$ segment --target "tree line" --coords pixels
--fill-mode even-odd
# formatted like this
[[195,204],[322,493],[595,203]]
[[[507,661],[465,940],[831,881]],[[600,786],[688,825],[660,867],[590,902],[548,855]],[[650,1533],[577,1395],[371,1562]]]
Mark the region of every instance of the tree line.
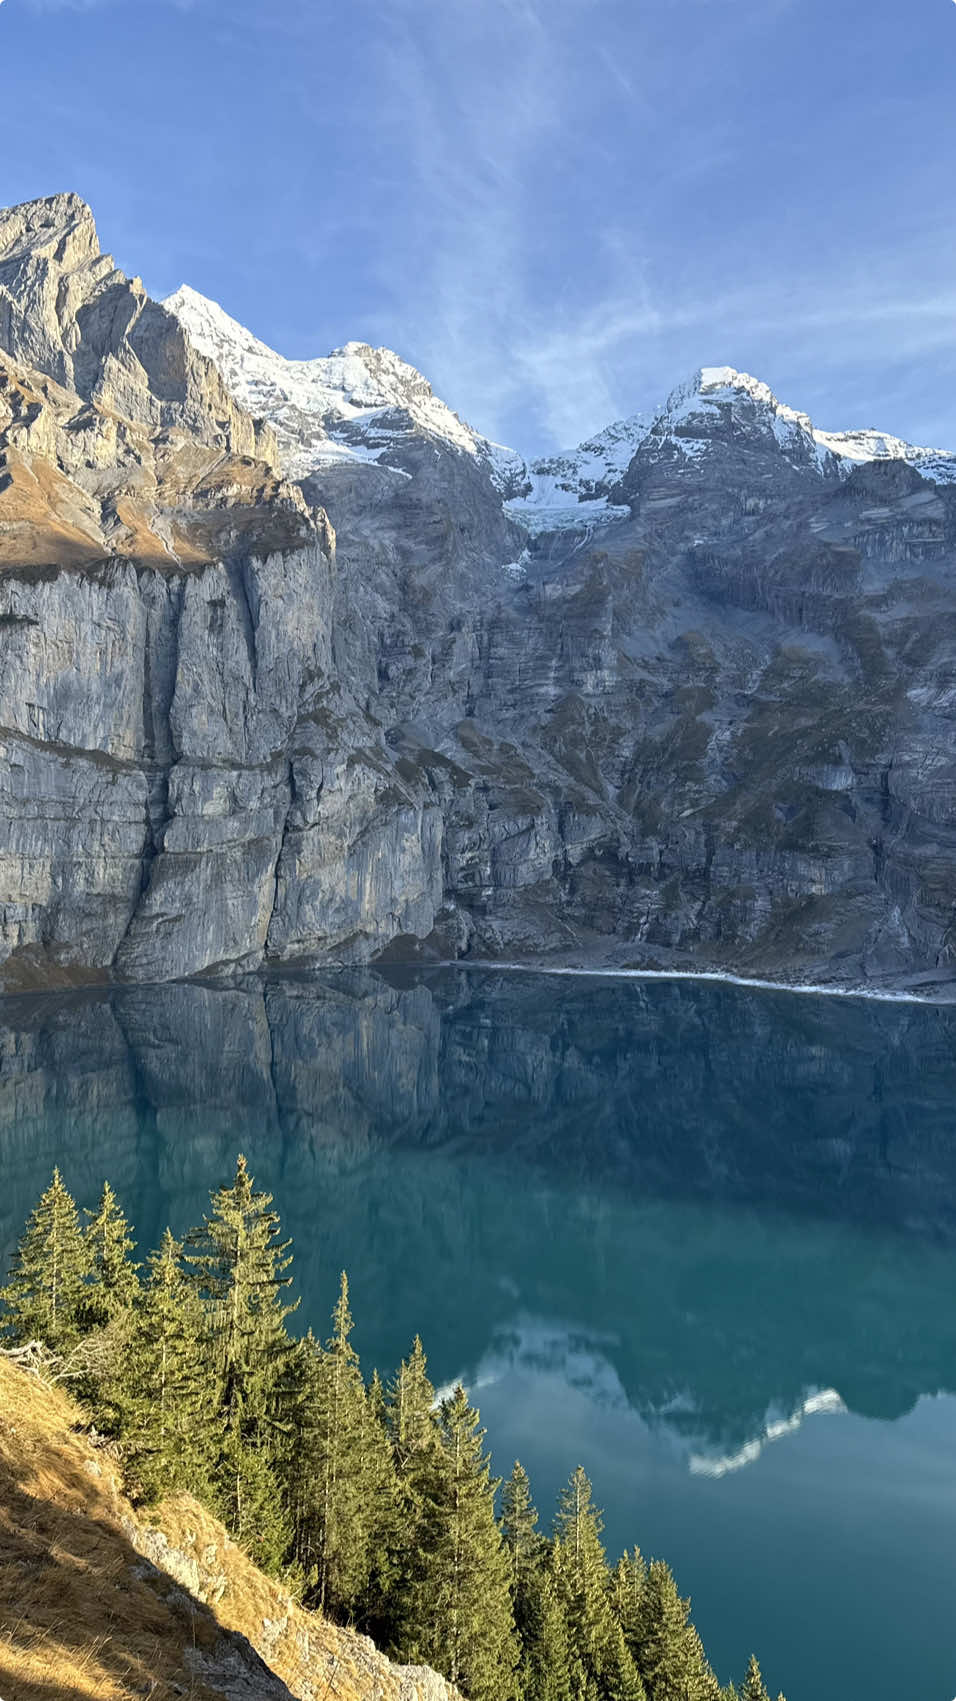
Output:
[[368,1633],[396,1660],[433,1666],[473,1701],[771,1701],[754,1657],[740,1686],[720,1687],[668,1566],[633,1549],[609,1567],[590,1482],[579,1467],[561,1497],[550,1536],[540,1529],[529,1480],[519,1462],[504,1485],[492,1477],[478,1413],[462,1387],[438,1401],[419,1338],[386,1386],[376,1372],[367,1382],[351,1342],[353,1323],[344,1273],[327,1342],[291,1333],[291,1252],[269,1194],[257,1191],[241,1155],[231,1184],[212,1193],[210,1212],[180,1241],[167,1229],[158,1248],[140,1265],[130,1227],[109,1183],[84,1222],[58,1171],[31,1213],[0,1297],[0,1328],[13,1346],[42,1342],[99,1430],[120,1442],[128,1492],[142,1503],[187,1490],[213,1510],[257,1565],[283,1579],[306,1605]]

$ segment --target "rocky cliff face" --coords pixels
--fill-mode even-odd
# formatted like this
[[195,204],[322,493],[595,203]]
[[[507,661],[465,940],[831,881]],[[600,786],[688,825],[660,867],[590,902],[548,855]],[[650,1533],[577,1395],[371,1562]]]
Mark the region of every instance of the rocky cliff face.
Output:
[[[826,437],[757,382],[724,368],[701,372],[650,420],[629,420],[570,459],[534,469],[472,432],[396,357],[355,344],[324,362],[285,362],[187,291],[160,308],[99,253],[90,211],[69,195],[0,215],[0,947],[6,985],[91,976],[159,979],[311,957],[344,961],[412,952],[728,967],[775,975],[857,980],[949,975],[956,951],[956,496],[951,459],[868,433]],[[270,428],[254,423],[245,404],[271,414],[294,485],[282,481]]]
[[91,401],[139,423],[182,427],[204,442],[276,463],[277,452],[273,430],[238,408],[214,364],[193,348],[176,316],[149,298],[139,279],[127,279],[100,250],[92,211],[77,195],[63,194],[10,209],[0,215],[0,348]]

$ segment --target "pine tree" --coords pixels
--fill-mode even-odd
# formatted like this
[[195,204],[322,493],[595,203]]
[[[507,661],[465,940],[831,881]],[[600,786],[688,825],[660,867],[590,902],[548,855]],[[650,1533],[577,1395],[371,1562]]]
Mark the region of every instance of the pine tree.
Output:
[[699,1636],[689,1620],[689,1601],[681,1599],[669,1567],[663,1562],[654,1560],[649,1567],[641,1601],[636,1649],[637,1664],[646,1687],[654,1701],[719,1701],[719,1685],[706,1660]]
[[768,1691],[764,1683],[759,1665],[755,1656],[751,1655],[746,1676],[740,1695],[740,1701],[771,1701]]
[[440,1451],[431,1455],[416,1567],[406,1599],[405,1642],[412,1656],[436,1667],[474,1701],[498,1701],[512,1692],[518,1657],[509,1590],[509,1562],[495,1518],[495,1496],[498,1484],[491,1479],[477,1412],[472,1409],[461,1386],[441,1406],[439,1416]]
[[293,1260],[287,1255],[291,1242],[278,1240],[279,1216],[271,1209],[272,1195],[256,1192],[244,1157],[240,1154],[232,1187],[217,1190],[211,1197],[213,1212],[188,1238],[190,1250],[187,1259],[208,1310],[212,1356],[221,1381],[221,1404],[229,1422],[266,1427],[293,1350],[284,1323],[299,1303],[283,1304],[282,1295],[293,1279],[285,1273]]
[[283,1293],[291,1285],[289,1243],[278,1240],[279,1217],[271,1208],[272,1195],[256,1193],[244,1158],[240,1155],[233,1184],[212,1194],[212,1212],[190,1236],[188,1262],[206,1311],[210,1361],[217,1384],[215,1406],[224,1426],[224,1440],[217,1471],[219,1509],[229,1531],[267,1569],[274,1571],[292,1535],[280,1491],[280,1477],[291,1418],[296,1350],[284,1326],[296,1304],[283,1304]]
[[[576,1701],[580,1690],[572,1685],[572,1659],[565,1612],[550,1571],[541,1572],[538,1591],[529,1591],[526,1610],[526,1621],[522,1629],[522,1653],[518,1690],[524,1701]],[[578,1683],[586,1682],[578,1666]]]
[[602,1525],[600,1512],[593,1506],[591,1485],[583,1469],[578,1467],[562,1496],[555,1525],[554,1575],[567,1618],[572,1659],[578,1662],[586,1683],[616,1701],[643,1701],[643,1685],[612,1606],[612,1592],[605,1554],[600,1538]]
[[502,1538],[510,1560],[513,1593],[517,1600],[527,1578],[540,1569],[547,1544],[538,1529],[538,1515],[532,1501],[530,1481],[520,1462],[516,1461],[511,1475],[504,1485],[502,1492],[501,1521]]
[[135,1249],[129,1226],[110,1184],[105,1182],[97,1211],[84,1213],[90,1218],[85,1234],[90,1278],[82,1305],[82,1323],[85,1328],[105,1328],[119,1313],[133,1309],[138,1295],[140,1266],[132,1261],[132,1253]]
[[427,1373],[427,1360],[420,1338],[416,1336],[409,1356],[400,1365],[388,1388],[385,1406],[385,1421],[394,1467],[394,1485],[389,1524],[382,1539],[386,1555],[382,1579],[394,1581],[387,1591],[381,1637],[397,1653],[403,1653],[424,1535],[422,1531],[427,1488],[440,1461],[440,1442],[435,1413],[435,1391]]
[[206,1361],[203,1314],[193,1286],[184,1277],[181,1264],[182,1247],[167,1227],[158,1250],[151,1255],[131,1335],[125,1393],[120,1395],[126,1467],[138,1494],[148,1501],[173,1492],[188,1490],[200,1498],[208,1498],[210,1473],[217,1449],[216,1418]]
[[392,1471],[387,1442],[377,1415],[371,1412],[357,1357],[350,1340],[353,1327],[346,1276],[343,1272],[333,1319],[333,1332],[324,1351],[313,1345],[301,1408],[300,1471],[310,1487],[301,1511],[296,1551],[308,1577],[314,1576],[314,1601],[322,1611],[354,1619],[366,1609],[381,1510],[376,1501]]
[[639,1549],[635,1547],[620,1559],[612,1575],[611,1586],[611,1603],[628,1645],[633,1652],[636,1648],[640,1631],[640,1615],[647,1575],[647,1568]]
[[292,1529],[274,1463],[268,1452],[245,1437],[238,1427],[226,1429],[214,1471],[214,1507],[233,1538],[249,1555],[258,1567],[270,1575],[280,1575],[290,1549]]
[[508,1556],[514,1620],[522,1652],[517,1679],[518,1694],[529,1694],[537,1678],[545,1687],[554,1686],[552,1679],[559,1666],[563,1675],[556,1678],[559,1691],[562,1681],[567,1684],[567,1645],[566,1626],[546,1569],[550,1546],[538,1529],[538,1515],[532,1501],[530,1481],[519,1461],[502,1489],[500,1526],[505,1550]]
[[373,1375],[366,1394],[366,1448],[365,1471],[366,1492],[369,1498],[369,1577],[358,1617],[374,1637],[387,1634],[389,1600],[396,1580],[395,1559],[395,1537],[400,1499],[399,1485],[388,1430],[387,1401],[377,1370]]
[[417,1468],[438,1445],[438,1436],[434,1418],[435,1392],[427,1374],[427,1361],[420,1337],[416,1336],[409,1357],[403,1361],[389,1388],[387,1410],[388,1429],[392,1444],[396,1468],[403,1479],[414,1479]]
[[75,1345],[81,1333],[80,1316],[84,1298],[88,1256],[74,1201],[64,1186],[57,1167],[50,1183],[31,1214],[13,1260],[9,1282],[0,1292],[0,1299],[6,1312],[2,1327],[18,1344],[39,1339],[53,1352],[66,1353]]

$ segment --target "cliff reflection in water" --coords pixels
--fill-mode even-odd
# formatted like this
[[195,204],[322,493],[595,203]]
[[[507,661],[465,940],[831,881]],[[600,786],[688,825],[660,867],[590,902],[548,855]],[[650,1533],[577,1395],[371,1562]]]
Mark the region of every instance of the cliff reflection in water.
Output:
[[586,1382],[594,1399],[623,1398],[633,1410],[683,1436],[695,1459],[732,1457],[819,1390],[836,1390],[851,1411],[890,1418],[910,1409],[920,1394],[956,1388],[956,1062],[956,1009],[795,997],[707,984],[612,982],[450,970],[280,980],[239,990],[184,985],[4,1001],[0,1006],[0,1238],[5,1256],[55,1162],[84,1205],[108,1176],[133,1214],[143,1246],[196,1220],[243,1148],[295,1239],[302,1322],[324,1331],[338,1269],[349,1268],[362,1358],[387,1370],[421,1329],[437,1379],[537,1363],[543,1350]]

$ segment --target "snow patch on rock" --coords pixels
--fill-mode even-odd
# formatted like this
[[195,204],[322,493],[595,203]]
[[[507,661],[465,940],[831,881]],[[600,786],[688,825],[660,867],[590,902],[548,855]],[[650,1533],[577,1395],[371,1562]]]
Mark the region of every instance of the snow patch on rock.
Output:
[[234,398],[255,417],[266,418],[275,429],[286,474],[296,480],[330,466],[373,464],[401,473],[397,453],[410,438],[423,436],[481,463],[501,497],[506,513],[532,536],[550,531],[596,527],[627,516],[630,510],[613,499],[633,457],[645,443],[651,449],[666,446],[687,461],[701,460],[711,449],[713,427],[722,417],[773,436],[784,458],[803,470],[817,466],[823,474],[849,476],[855,465],[872,460],[900,459],[937,483],[956,483],[956,452],[914,446],[876,429],[827,432],[817,429],[808,415],[781,402],[765,382],[729,366],[702,367],[672,391],[663,407],[628,416],[566,452],[530,460],[474,430],[438,397],[422,374],[390,350],[352,341],[325,357],[292,361],[274,351],[207,297],[184,285],[162,304],[182,322],[196,348],[215,362]]
[[914,467],[925,477],[937,483],[956,483],[956,453],[946,450],[916,446],[874,428],[832,433],[815,429],[814,434],[817,441],[845,463],[847,472],[852,470],[853,465],[878,460],[903,460]]
[[390,350],[352,341],[328,356],[307,360],[289,360],[266,345],[214,302],[185,285],[162,303],[184,325],[194,346],[214,360],[232,393],[255,416],[268,417],[276,431],[287,476],[300,479],[326,465],[369,462],[388,465],[388,455],[411,436],[421,434],[481,460],[502,492],[524,471],[522,457],[476,432],[435,395],[426,378]]

